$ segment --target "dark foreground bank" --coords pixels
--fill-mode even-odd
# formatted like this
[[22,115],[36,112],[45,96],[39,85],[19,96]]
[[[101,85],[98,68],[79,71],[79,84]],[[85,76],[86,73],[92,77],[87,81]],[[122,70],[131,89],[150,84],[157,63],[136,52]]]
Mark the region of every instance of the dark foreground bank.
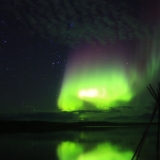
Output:
[[[146,123],[122,123],[104,122],[79,122],[69,123],[55,122],[37,121],[0,121],[0,131],[1,133],[8,132],[44,132],[70,130],[102,130],[113,127],[132,127],[145,126],[148,124]],[[153,123],[153,125],[156,125],[156,123]]]

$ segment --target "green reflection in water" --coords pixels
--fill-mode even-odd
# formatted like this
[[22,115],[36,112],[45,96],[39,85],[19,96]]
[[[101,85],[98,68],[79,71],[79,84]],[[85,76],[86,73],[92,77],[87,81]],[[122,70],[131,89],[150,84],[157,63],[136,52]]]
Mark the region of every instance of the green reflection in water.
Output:
[[89,150],[87,149],[85,149],[85,145],[78,143],[71,142],[67,141],[69,142],[63,142],[58,146],[57,151],[57,155],[58,153],[59,160],[127,160],[131,159],[133,155],[133,151],[129,150],[123,150],[120,146],[112,145],[113,144],[106,142],[108,143],[101,143],[97,145],[93,148]]

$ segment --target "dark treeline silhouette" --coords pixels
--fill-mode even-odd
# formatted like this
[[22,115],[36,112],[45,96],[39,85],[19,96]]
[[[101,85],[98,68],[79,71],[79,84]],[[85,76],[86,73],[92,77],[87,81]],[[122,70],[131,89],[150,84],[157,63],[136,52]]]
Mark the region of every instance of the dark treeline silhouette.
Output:
[[[1,120],[0,123],[0,133],[11,132],[49,132],[56,131],[75,130],[105,130],[112,127],[133,127],[144,126],[148,124],[145,122],[134,122],[126,123],[108,122],[99,121],[101,122],[94,121],[86,122],[75,122],[71,123],[67,122],[57,122],[39,121],[5,121]],[[152,123],[155,124],[157,123]]]

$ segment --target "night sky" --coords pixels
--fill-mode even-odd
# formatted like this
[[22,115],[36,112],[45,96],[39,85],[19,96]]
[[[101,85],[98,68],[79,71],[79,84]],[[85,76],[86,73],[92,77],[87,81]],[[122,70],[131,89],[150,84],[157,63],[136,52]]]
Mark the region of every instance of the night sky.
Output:
[[160,4],[159,0],[121,0],[89,0],[85,1],[79,0],[41,0],[37,1],[29,0],[2,0],[0,7],[0,119],[25,120],[71,121],[77,121],[81,120],[86,121],[100,120],[105,121],[127,122],[134,121],[148,121],[153,109],[154,104],[154,100],[146,88],[150,82],[156,88],[159,81],[160,57]]

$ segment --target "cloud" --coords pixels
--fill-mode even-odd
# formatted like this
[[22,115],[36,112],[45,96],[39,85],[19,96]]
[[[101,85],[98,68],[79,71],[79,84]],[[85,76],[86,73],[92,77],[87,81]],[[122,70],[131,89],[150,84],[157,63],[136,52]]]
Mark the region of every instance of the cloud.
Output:
[[79,121],[79,118],[75,113],[71,112],[37,112],[33,113],[27,112],[29,113],[25,112],[27,113],[16,113],[12,114],[10,113],[6,114],[2,114],[0,115],[0,119],[5,120],[19,120],[23,121],[24,120],[31,121],[29,120],[34,121],[34,120],[41,121],[52,121],[57,122],[55,121],[62,122],[72,122]]
[[147,27],[142,24],[141,20],[138,19],[137,14],[132,8],[136,8],[139,13],[139,7],[133,4],[122,1],[117,1],[115,2],[110,0],[108,1],[101,0],[97,1],[93,0],[84,1],[78,0],[67,0],[63,1],[59,0],[47,1],[39,1],[25,0],[23,1],[19,0],[9,2],[4,2],[4,13],[6,9],[10,11],[10,17],[13,17],[14,20],[16,20],[16,26],[19,22],[19,27],[22,28],[22,31],[27,34],[27,33],[40,35],[44,37],[52,39],[68,45],[73,45],[79,43],[83,41],[91,42],[95,40],[104,43],[107,41],[124,40],[133,39],[141,37],[145,35],[147,31]]
[[[149,122],[151,117],[152,113],[146,112],[138,115],[130,114],[125,114],[122,112],[115,112],[114,110],[110,111],[101,111],[91,110],[85,111],[87,110],[80,110],[82,111],[64,112],[52,112],[54,111],[46,112],[36,112],[32,113],[28,112],[22,113],[24,112],[18,112],[14,113],[2,114],[0,115],[0,119],[5,120],[35,120],[46,121],[63,122],[67,122],[86,121],[99,121],[118,122]],[[154,118],[154,121],[157,121],[157,113]]]

